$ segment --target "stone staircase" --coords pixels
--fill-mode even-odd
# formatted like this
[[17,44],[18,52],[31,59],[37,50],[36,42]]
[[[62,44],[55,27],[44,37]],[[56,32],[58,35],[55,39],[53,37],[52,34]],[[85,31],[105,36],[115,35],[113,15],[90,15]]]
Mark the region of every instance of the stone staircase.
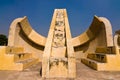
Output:
[[109,47],[110,48],[98,47],[95,52],[96,53],[89,53],[87,56],[87,58],[83,58],[82,57],[81,62],[90,67],[96,70],[101,71],[115,71],[120,70],[120,55],[118,54],[114,54],[113,52],[113,48]]
[[39,59],[38,59],[32,57],[32,53],[24,53],[24,49],[21,47],[15,47],[1,46],[0,49],[0,70],[16,70],[20,71],[24,69],[29,67],[30,66],[39,62]]

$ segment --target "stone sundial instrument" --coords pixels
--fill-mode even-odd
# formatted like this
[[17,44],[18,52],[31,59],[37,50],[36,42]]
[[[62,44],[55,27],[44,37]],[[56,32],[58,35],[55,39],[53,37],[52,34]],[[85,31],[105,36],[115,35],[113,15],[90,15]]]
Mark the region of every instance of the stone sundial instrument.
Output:
[[76,68],[76,64],[78,64],[81,62],[94,69],[98,71],[120,71],[120,30],[116,31],[115,35],[113,37],[112,28],[112,27],[108,19],[101,17],[94,16],[93,20],[91,24],[87,30],[78,36],[73,38],[72,38],[70,30],[66,9],[55,9],[48,34],[48,37],[45,37],[39,34],[32,28],[27,19],[27,17],[19,18],[16,19],[11,23],[9,31],[8,40],[8,45],[6,46],[0,46],[0,70],[16,70],[21,71],[29,67],[30,66],[40,62],[42,62],[42,67],[41,65],[42,71],[42,77],[45,78],[75,78],[76,76],[77,69]]

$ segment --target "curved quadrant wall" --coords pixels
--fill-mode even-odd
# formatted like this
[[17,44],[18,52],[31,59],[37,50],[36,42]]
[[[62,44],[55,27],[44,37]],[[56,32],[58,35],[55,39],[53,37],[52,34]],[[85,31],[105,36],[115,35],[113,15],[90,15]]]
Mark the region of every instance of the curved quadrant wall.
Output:
[[109,47],[109,48],[113,47],[113,41],[112,28],[110,23],[106,18],[94,16],[94,18],[89,28],[82,34],[72,39],[72,44],[73,42],[75,53],[76,51],[76,56],[77,58],[86,57],[88,53],[95,53],[96,49],[100,47],[101,48],[105,48]]
[[27,17],[22,17],[24,18],[19,18],[14,20],[11,25],[9,31],[8,42],[8,46],[18,47],[22,47],[24,48],[24,52],[31,53],[33,54],[33,57],[40,58],[38,59],[42,60],[42,56],[44,48],[46,42],[46,38],[43,36],[34,31],[30,25],[27,19]]

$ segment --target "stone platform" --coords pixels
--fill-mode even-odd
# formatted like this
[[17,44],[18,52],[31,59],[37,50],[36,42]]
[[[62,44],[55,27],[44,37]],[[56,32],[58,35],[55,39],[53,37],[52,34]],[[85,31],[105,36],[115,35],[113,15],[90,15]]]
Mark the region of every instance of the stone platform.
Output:
[[[76,79],[72,79],[75,80],[120,80],[120,71],[115,72],[113,71],[97,71],[90,68],[79,62],[77,62],[77,75]],[[43,79],[40,75],[40,71],[41,63],[37,63],[39,64],[34,65],[29,68],[24,70],[25,71],[0,71],[0,80],[62,80],[60,79],[55,79],[57,78],[51,79]],[[71,79],[61,79],[64,80],[73,80]]]

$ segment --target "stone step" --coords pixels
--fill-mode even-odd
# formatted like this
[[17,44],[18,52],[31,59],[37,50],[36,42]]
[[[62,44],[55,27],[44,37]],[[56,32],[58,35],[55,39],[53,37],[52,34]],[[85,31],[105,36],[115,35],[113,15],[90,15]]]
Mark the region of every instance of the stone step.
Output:
[[100,62],[106,62],[106,54],[102,53],[97,53],[93,54],[89,54],[88,53],[87,58]]
[[24,52],[24,48],[22,47],[9,47],[11,46],[7,47],[6,53],[8,54],[17,53],[23,53]]
[[15,54],[14,55],[14,61],[16,62],[21,61],[32,58],[32,53],[17,53]]
[[0,46],[0,51],[1,55],[8,54],[19,53],[23,53],[24,52],[24,48],[22,47],[17,47],[5,46]]
[[98,62],[87,58],[83,58],[82,57],[81,62],[90,67],[94,69],[99,71],[100,70],[104,70],[104,67],[106,63],[104,63]]
[[102,53],[109,54],[113,53],[113,48],[111,47],[97,47],[95,52],[98,53]]
[[39,62],[39,59],[32,58],[30,59],[29,59],[21,61],[16,62],[16,63],[20,64],[18,63],[23,64],[23,69],[28,68],[28,67],[33,65]]

